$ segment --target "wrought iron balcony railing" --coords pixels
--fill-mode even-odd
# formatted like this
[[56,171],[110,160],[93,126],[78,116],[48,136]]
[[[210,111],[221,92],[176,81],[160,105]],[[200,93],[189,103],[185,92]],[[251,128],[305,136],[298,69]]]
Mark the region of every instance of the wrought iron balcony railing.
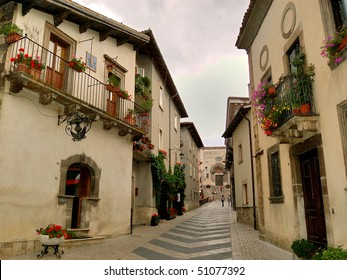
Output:
[[[39,89],[47,95],[50,92],[58,92],[59,96],[54,99],[64,105],[70,105],[74,103],[105,113],[110,117],[119,120],[132,126],[137,127],[148,132],[148,112],[142,107],[131,100],[125,99],[113,93],[107,89],[105,84],[86,72],[81,72],[77,71],[70,66],[68,61],[59,56],[28,38],[24,37],[10,46],[9,50],[11,54],[11,61],[9,70],[11,83],[11,91],[18,92],[25,86],[30,86],[34,89]],[[31,84],[20,81],[24,76]],[[129,109],[134,111],[133,116],[128,116]],[[45,101],[43,94],[40,98],[42,103],[51,101]]]
[[314,103],[313,92],[313,87],[314,83],[313,79],[313,75],[309,74],[304,74],[300,75],[288,75],[281,78],[277,84],[276,95],[274,102],[280,107],[284,108],[283,113],[282,123],[279,124],[279,126],[284,123],[289,119],[294,116],[309,116],[316,115]]

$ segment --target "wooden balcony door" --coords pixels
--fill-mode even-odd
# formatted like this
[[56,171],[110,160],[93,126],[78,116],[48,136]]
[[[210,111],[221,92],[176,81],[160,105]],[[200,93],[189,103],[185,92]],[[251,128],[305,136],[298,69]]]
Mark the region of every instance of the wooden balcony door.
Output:
[[46,60],[47,66],[46,82],[52,86],[57,88],[63,90],[64,86],[64,73],[67,65],[64,60],[68,60],[69,44],[65,42],[57,36],[53,34],[51,34],[49,45],[49,51],[48,56]]
[[319,163],[318,157],[318,153],[316,149],[311,151],[300,156],[300,163],[304,197],[304,201],[306,224],[308,240],[320,244],[327,244],[325,217],[323,201],[322,188],[321,183]]

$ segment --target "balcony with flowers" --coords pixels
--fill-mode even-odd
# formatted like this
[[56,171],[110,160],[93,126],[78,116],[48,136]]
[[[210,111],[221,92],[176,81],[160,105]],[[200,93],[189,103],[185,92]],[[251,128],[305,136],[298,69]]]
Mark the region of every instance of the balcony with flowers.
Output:
[[[77,111],[92,122],[98,120],[102,121],[104,125],[104,129],[109,129],[117,126],[119,129],[119,135],[124,136],[127,134],[138,135],[140,136],[148,133],[148,126],[144,126],[141,114],[147,111],[142,106],[133,102],[130,94],[124,89],[120,89],[120,94],[116,95],[107,88],[107,84],[97,79],[85,71],[87,67],[82,58],[74,54],[70,60],[66,60],[56,55],[49,50],[38,44],[27,37],[23,37],[18,41],[10,45],[8,51],[11,56],[9,63],[9,73],[6,78],[10,81],[10,91],[14,94],[19,94],[23,88],[29,89],[39,94],[39,100],[41,104],[47,105],[54,101],[64,105],[65,109],[64,115],[68,116]],[[132,110],[133,121],[129,122],[127,118],[129,110]],[[58,120],[63,116],[57,116]]]
[[282,75],[276,84],[272,84],[266,81],[260,83],[252,96],[252,103],[255,109],[259,125],[267,136],[276,137],[281,142],[293,142],[296,138],[300,138],[311,133],[315,133],[317,126],[318,116],[315,111],[313,94],[314,76],[314,66],[310,65],[306,73]]

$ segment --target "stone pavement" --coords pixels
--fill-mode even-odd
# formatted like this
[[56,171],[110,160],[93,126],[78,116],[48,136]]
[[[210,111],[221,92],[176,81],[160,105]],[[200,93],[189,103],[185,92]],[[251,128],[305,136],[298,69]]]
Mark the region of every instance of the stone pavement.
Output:
[[[259,240],[257,231],[248,226],[236,223],[236,212],[229,207],[221,207],[220,201],[215,201],[204,205],[170,221],[162,220],[157,227],[141,226],[134,227],[132,234],[106,239],[101,239],[91,242],[81,241],[82,245],[72,246],[68,240],[59,247],[64,251],[61,260],[168,260],[172,259],[181,260],[191,259],[212,260],[232,259],[237,260],[292,260],[292,254],[268,243]],[[36,260],[39,252],[16,256],[10,259],[14,260]],[[56,259],[51,250],[42,258],[43,260]]]

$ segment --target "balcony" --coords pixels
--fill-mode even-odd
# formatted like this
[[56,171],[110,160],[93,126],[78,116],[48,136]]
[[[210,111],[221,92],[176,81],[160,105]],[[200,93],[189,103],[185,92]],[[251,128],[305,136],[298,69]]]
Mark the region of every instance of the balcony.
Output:
[[282,76],[278,83],[274,87],[273,92],[267,91],[267,85],[263,83],[256,92],[259,98],[255,99],[256,109],[260,123],[266,134],[276,138],[282,143],[295,142],[297,138],[307,137],[316,133],[317,129],[318,116],[315,110],[313,94],[313,88],[314,84],[313,77],[313,73],[309,74],[293,75]]
[[[33,58],[39,58],[40,62],[46,66],[42,69],[36,69],[33,67],[29,67],[24,63],[10,63],[9,72],[7,77],[10,82],[10,91],[15,94],[20,92],[24,88],[29,89],[39,94],[39,100],[41,104],[47,105],[54,101],[64,105],[65,110],[64,115],[68,115],[72,112],[78,112],[93,120],[101,120],[104,125],[104,129],[109,129],[113,127],[119,127],[119,135],[124,136],[129,133],[133,135],[141,136],[148,133],[148,112],[142,107],[131,100],[125,99],[106,88],[106,84],[102,82],[85,72],[80,72],[75,70],[69,66],[69,62],[40,45],[24,36],[22,39],[10,45],[9,51],[13,59],[20,53],[24,56],[28,55]],[[133,112],[130,117],[128,112]]]

